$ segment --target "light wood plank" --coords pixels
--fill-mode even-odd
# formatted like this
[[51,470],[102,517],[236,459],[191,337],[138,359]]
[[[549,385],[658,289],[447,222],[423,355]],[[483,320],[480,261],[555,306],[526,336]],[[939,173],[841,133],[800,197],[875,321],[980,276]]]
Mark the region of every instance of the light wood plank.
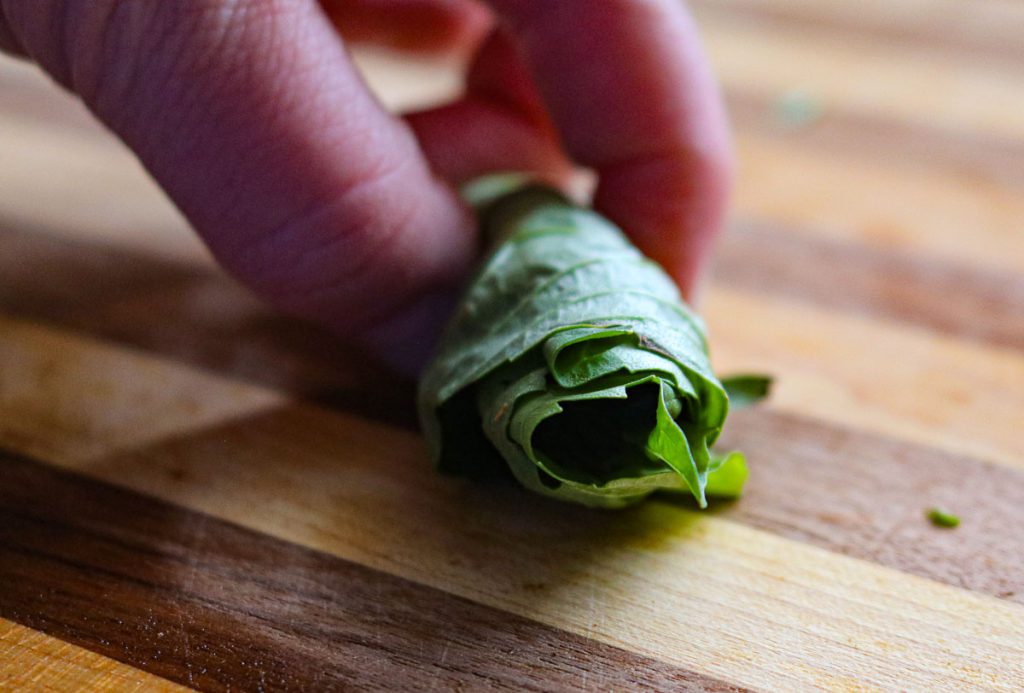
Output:
[[236,416],[245,416],[281,405],[285,398],[273,392],[198,373],[122,349],[94,346],[89,347],[46,330],[0,319],[0,436],[15,443],[20,451],[47,459],[69,455],[82,460],[114,450],[133,448],[192,428],[208,426]]
[[[155,388],[178,393],[180,404],[166,398],[160,411],[180,423],[179,439],[110,457],[77,455],[76,447],[51,444],[61,427],[39,427],[34,436],[46,440],[62,465],[286,539],[699,672],[741,684],[772,688],[799,686],[905,688],[965,687],[1013,690],[1024,685],[1024,611],[1022,607],[844,557],[714,517],[661,503],[651,503],[627,514],[595,514],[509,490],[483,488],[437,476],[426,463],[422,443],[416,435],[344,415],[299,405],[266,410],[200,431],[197,423],[174,415],[191,397],[222,396],[223,380],[55,332],[44,338],[63,342],[66,357],[60,376],[69,383],[65,403],[88,408],[92,394],[76,385],[88,353],[98,350],[120,355],[117,373],[108,373],[111,387],[140,393]],[[39,345],[38,328],[5,326],[7,342],[28,331],[29,342]],[[39,350],[21,349],[18,358],[32,362]],[[250,394],[239,407],[239,416],[249,413]],[[130,377],[140,363],[147,377]],[[0,433],[5,446],[19,443]],[[5,359],[4,370],[21,366]]]
[[722,372],[755,370],[774,374],[777,386],[771,399],[771,407],[949,450],[1024,469],[1024,438],[1020,431],[1020,414],[1024,409],[1024,356],[1018,350],[988,346],[941,335],[925,329],[833,312],[797,301],[748,294],[718,287],[709,293],[706,309],[714,364]]
[[108,134],[84,135],[76,130],[66,130],[47,121],[31,122],[0,112],[0,218],[7,222],[74,238],[89,238],[158,255],[200,263],[211,263],[208,253],[178,213],[125,147]]
[[1024,238],[1019,221],[1024,217],[1024,191],[991,180],[902,160],[882,161],[843,155],[758,136],[741,134],[737,139],[739,162],[734,214],[738,217],[776,223],[780,229],[794,234],[820,235],[879,248],[972,265],[1024,272]]
[[974,0],[967,12],[963,0],[861,0],[857,3],[825,2],[818,0],[690,0],[690,6],[695,8],[699,20],[710,14],[721,16],[728,11],[735,21],[752,21],[769,20],[765,31],[770,32],[775,21],[796,26],[816,26],[830,28],[839,33],[859,33],[872,37],[880,44],[898,45],[911,40],[939,52],[954,53],[959,60],[973,62],[981,59],[1011,60],[1024,56],[1020,38],[1024,33],[1024,6],[1015,0]]
[[160,691],[170,692],[191,690],[161,678],[7,620],[0,619],[0,690],[49,692],[54,691]]

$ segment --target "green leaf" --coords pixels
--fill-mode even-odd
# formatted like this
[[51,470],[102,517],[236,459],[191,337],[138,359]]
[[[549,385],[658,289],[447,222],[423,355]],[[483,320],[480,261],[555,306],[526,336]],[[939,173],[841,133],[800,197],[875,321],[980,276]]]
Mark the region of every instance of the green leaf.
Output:
[[745,408],[754,404],[768,396],[772,383],[772,378],[762,375],[744,374],[724,377],[720,380],[729,397],[730,405],[733,409]]
[[735,499],[741,495],[748,476],[748,472],[744,455],[739,452],[731,452],[724,456],[716,459],[713,467],[708,474],[705,490],[706,496],[727,499]]
[[670,414],[665,399],[665,387],[659,389],[656,424],[647,441],[646,448],[648,455],[653,459],[660,460],[677,472],[684,481],[702,509],[707,505],[705,496],[706,470],[701,469],[691,450],[690,444],[686,435]]
[[714,458],[708,450],[721,432],[730,403],[726,391],[710,369],[703,323],[681,299],[673,281],[657,265],[641,255],[615,226],[592,211],[575,206],[556,191],[507,177],[482,183],[470,193],[481,211],[481,231],[493,242],[489,255],[470,284],[419,387],[419,413],[431,455],[442,471],[473,477],[491,477],[504,468],[529,489],[559,499],[605,508],[624,507],[660,490],[690,493],[704,508],[709,486],[723,495],[736,488],[737,463]]

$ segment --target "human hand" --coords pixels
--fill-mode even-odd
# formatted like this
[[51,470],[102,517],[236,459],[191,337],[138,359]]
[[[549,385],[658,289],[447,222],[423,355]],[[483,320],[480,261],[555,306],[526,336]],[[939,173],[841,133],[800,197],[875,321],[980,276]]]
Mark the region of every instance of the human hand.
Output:
[[[0,48],[29,56],[85,102],[133,150],[190,221],[222,265],[273,305],[323,324],[410,372],[421,365],[478,251],[472,220],[450,185],[485,172],[528,169],[559,180],[575,165],[590,167],[599,175],[594,206],[620,225],[692,295],[723,215],[732,170],[725,117],[691,20],[678,0],[488,0],[485,5],[465,0],[161,0],[0,0]],[[335,26],[351,39],[380,41],[423,50],[480,43],[467,77],[466,95],[454,104],[400,118],[386,113],[368,91],[351,62]]]

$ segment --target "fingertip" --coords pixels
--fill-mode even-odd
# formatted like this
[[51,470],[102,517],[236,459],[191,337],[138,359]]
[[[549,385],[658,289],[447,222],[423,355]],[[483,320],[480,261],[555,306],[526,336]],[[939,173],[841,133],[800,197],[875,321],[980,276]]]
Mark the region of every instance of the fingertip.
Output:
[[529,171],[548,181],[561,183],[569,179],[574,169],[562,148],[558,135],[516,43],[505,30],[499,28],[492,31],[480,48],[468,71],[465,98],[438,108],[407,115],[407,120],[415,131],[423,149],[435,170],[445,178],[459,183],[480,175],[506,170]]
[[470,97],[448,105],[409,115],[405,118],[416,134],[421,148],[436,173],[456,183],[461,183],[480,175],[507,170],[535,172],[550,180],[562,180],[572,174],[572,166],[548,132],[540,129],[517,113],[487,100]]
[[703,152],[676,153],[653,159],[602,169],[594,199],[595,208],[620,225],[643,252],[664,267],[678,284],[684,296],[691,301],[697,298],[727,214],[733,175],[733,165],[729,150],[716,147]]

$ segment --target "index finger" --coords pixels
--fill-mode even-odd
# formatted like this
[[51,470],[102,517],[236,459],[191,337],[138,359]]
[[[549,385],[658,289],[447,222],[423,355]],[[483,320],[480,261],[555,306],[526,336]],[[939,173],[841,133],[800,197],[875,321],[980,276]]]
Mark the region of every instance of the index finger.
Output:
[[679,0],[488,0],[490,4],[519,38],[535,79],[572,158],[596,170],[599,179],[594,206],[623,227],[641,249],[668,269],[686,294],[691,296],[724,216],[732,174],[731,152],[725,110],[690,16]]

